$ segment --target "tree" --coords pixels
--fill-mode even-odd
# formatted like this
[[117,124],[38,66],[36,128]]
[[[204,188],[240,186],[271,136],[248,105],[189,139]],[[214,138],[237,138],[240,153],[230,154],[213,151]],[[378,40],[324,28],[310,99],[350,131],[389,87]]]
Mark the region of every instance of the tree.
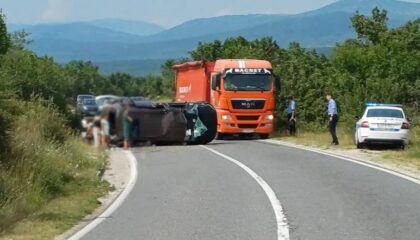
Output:
[[7,31],[7,28],[5,22],[5,17],[2,13],[1,8],[0,10],[0,55],[2,55],[6,53],[10,46],[10,37]]
[[357,12],[356,15],[351,18],[352,25],[358,35],[358,38],[362,40],[367,41],[375,45],[380,42],[381,33],[382,34],[388,31],[387,24],[388,19],[387,16],[387,11],[385,10],[380,11],[377,7],[372,10],[372,16],[370,17],[365,16]]

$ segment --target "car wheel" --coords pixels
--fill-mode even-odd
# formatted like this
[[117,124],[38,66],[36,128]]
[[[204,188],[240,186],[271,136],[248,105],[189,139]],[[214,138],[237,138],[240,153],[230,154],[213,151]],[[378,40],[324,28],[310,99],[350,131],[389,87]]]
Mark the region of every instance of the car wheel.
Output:
[[363,149],[364,145],[363,143],[360,143],[357,132],[355,135],[355,144],[358,149]]

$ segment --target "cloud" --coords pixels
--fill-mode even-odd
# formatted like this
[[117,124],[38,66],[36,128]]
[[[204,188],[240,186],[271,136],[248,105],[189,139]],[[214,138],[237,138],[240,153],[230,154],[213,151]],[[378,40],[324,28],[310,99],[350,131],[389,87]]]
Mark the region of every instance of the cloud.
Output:
[[43,11],[42,16],[42,20],[45,21],[49,22],[56,21],[64,21],[69,20],[71,16],[70,14],[72,7],[71,1],[67,0],[48,0],[47,8]]

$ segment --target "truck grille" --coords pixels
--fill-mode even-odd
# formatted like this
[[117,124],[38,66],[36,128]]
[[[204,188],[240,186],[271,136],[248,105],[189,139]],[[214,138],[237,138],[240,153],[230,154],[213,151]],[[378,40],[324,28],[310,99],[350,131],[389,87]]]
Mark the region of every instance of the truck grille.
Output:
[[238,124],[238,127],[244,129],[254,129],[258,127],[258,124]]
[[234,109],[263,109],[265,104],[265,100],[249,100],[243,99],[245,100],[232,100],[232,105]]
[[237,119],[241,121],[255,121],[259,119],[259,118],[258,114],[257,116],[236,116]]

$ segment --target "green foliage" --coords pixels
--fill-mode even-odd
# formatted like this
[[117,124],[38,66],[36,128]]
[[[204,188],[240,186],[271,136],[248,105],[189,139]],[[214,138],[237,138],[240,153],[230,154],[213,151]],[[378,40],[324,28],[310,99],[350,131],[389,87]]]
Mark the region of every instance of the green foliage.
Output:
[[0,55],[2,55],[6,53],[10,46],[10,37],[7,31],[7,28],[4,20],[5,18],[0,8]]
[[100,183],[96,173],[104,168],[104,158],[97,154],[93,154],[77,139],[71,135],[71,130],[65,126],[65,121],[53,106],[36,100],[31,102],[21,102],[17,100],[21,106],[20,112],[14,116],[10,124],[8,139],[10,143],[7,158],[0,162],[0,228],[8,226],[31,213],[38,210],[50,200],[64,193],[67,185],[82,184],[87,181]]
[[382,34],[386,33],[388,29],[387,28],[387,23],[388,19],[386,10],[379,10],[377,7],[372,10],[372,16],[370,17],[365,16],[358,13],[354,16],[351,19],[353,27],[358,35],[358,38],[363,40],[368,41],[374,44],[378,44],[380,40]]

